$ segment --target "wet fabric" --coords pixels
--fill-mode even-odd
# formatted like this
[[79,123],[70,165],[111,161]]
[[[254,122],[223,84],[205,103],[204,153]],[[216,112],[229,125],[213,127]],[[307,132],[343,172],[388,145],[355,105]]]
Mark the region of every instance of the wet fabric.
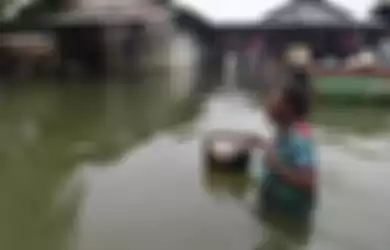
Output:
[[[279,134],[275,140],[275,146],[279,159],[287,166],[293,168],[314,168],[317,166],[314,146],[311,129],[309,124],[304,121],[293,126],[289,131]],[[276,203],[287,210],[295,214],[303,213],[304,214],[311,210],[314,197],[314,192],[302,190],[287,183],[276,173],[270,171],[268,167],[264,164],[264,173],[261,185],[262,195],[265,196],[266,200]]]

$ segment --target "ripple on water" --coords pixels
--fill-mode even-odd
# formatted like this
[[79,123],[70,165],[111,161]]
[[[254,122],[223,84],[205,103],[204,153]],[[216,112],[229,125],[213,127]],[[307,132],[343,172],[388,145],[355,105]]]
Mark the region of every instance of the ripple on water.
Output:
[[389,145],[385,136],[366,138],[353,137],[345,134],[337,145],[324,145],[320,146],[321,162],[321,200],[317,216],[316,231],[313,245],[329,242],[334,245],[334,249],[385,249],[390,242],[385,232],[390,228],[390,220],[386,211],[390,204],[390,186],[386,184],[390,175],[389,160],[387,152]]

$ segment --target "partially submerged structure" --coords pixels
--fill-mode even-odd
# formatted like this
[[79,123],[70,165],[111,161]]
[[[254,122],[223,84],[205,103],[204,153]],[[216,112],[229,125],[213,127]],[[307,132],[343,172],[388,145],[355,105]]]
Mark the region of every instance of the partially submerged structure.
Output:
[[[245,64],[251,68],[257,68],[266,59],[280,58],[291,44],[297,43],[306,44],[312,52],[314,58],[322,58],[329,56],[344,58],[353,53],[365,44],[375,42],[374,37],[384,31],[381,23],[374,20],[360,21],[356,19],[345,10],[325,0],[290,0],[287,4],[265,13],[262,17],[254,14],[246,19],[236,16],[231,19],[227,18],[210,18],[210,13],[202,13],[199,8],[191,8],[188,3],[175,6],[176,22],[181,28],[195,33],[198,41],[203,49],[206,58],[215,65],[222,65],[225,56],[232,51],[236,54],[241,65]],[[251,10],[252,14],[256,12],[261,10]],[[371,37],[373,42],[366,38]]]
[[[105,7],[101,8],[84,10],[77,10],[61,13],[46,17],[45,22],[50,24],[50,28],[55,31],[57,39],[57,46],[59,50],[62,66],[61,68],[68,68],[77,61],[79,65],[87,69],[94,74],[99,74],[114,71],[116,72],[121,71],[125,72],[140,65],[141,61],[147,54],[145,50],[153,47],[151,34],[157,36],[163,36],[163,34],[158,32],[168,19],[167,13],[162,8],[147,5],[145,6],[121,6],[110,8]],[[162,41],[160,37],[160,46]]]
[[[48,36],[54,44],[54,53],[57,60],[56,67],[63,72],[68,72],[74,70],[99,75],[112,72],[132,72],[147,62],[153,60],[153,66],[163,66],[167,62],[165,53],[169,45],[170,25],[169,14],[165,7],[152,1],[143,1],[133,0],[129,1],[115,0],[110,1],[68,0],[63,3],[62,12],[58,11],[48,14],[43,10],[36,11],[34,6],[22,13],[20,20],[2,24],[1,36],[6,32],[7,37],[14,37],[14,34],[27,33],[36,36]],[[0,46],[0,54],[7,54],[8,62],[16,60],[12,59],[18,55],[8,55],[9,50],[3,48],[6,44],[2,42]],[[24,51],[36,49],[28,44],[23,47]],[[0,65],[10,65],[15,63],[3,63],[4,56],[0,57]],[[1,66],[5,71],[9,72],[8,67]]]

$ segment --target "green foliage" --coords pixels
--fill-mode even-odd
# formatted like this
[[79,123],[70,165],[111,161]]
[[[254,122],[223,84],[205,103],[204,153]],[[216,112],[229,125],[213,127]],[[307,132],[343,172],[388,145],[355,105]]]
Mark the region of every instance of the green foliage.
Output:
[[62,8],[64,3],[64,0],[37,0],[32,3],[21,10],[19,17],[22,19],[27,19],[32,18],[39,15],[47,13],[59,12]]
[[10,2],[10,0],[0,0],[0,19],[3,17],[5,9],[8,5]]
[[65,2],[64,0],[40,0],[41,4],[46,11],[53,12],[57,12],[61,10]]
[[[43,14],[49,13],[53,13],[58,12],[62,10],[66,1],[64,0],[30,0],[32,1],[28,4],[22,7],[21,8],[17,14],[16,18],[20,21],[27,21],[36,17]],[[18,0],[0,0],[0,20],[4,16],[6,8],[13,2]]]

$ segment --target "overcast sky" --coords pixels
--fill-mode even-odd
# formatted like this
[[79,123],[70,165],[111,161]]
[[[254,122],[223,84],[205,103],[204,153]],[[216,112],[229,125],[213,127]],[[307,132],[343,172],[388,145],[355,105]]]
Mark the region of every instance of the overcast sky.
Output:
[[[267,11],[285,3],[290,0],[173,0],[174,4],[182,5],[184,4],[195,9],[197,11],[201,13],[207,18],[214,22],[233,21],[247,21],[259,19]],[[341,6],[350,11],[357,19],[363,19],[367,17],[368,11],[380,0],[329,0],[329,1]],[[16,0],[14,5],[10,7],[10,14],[30,0]],[[98,0],[101,1],[105,0]]]
[[[232,20],[239,21],[243,21],[254,20],[262,17],[263,14],[269,10],[274,8],[287,2],[289,0],[173,0],[174,4],[181,5],[186,5],[201,13],[211,21],[220,22]],[[367,18],[369,10],[379,1],[377,0],[328,0],[350,11],[352,15],[359,19]]]

